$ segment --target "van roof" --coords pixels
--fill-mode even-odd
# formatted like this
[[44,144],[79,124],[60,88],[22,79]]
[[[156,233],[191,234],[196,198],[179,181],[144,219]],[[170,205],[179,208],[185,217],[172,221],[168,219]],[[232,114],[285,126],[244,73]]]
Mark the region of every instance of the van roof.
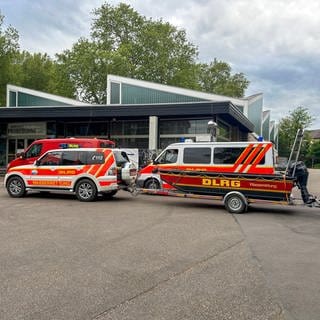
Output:
[[55,149],[51,149],[45,152],[46,153],[56,151],[62,152],[61,151],[65,152],[80,151],[84,151],[88,152],[93,151],[103,151],[107,150],[114,151],[114,149],[112,148],[106,148],[95,147],[91,148],[75,148]]
[[259,144],[264,144],[273,143],[269,141],[233,141],[231,142],[184,142],[174,143],[167,146],[167,147],[178,146],[223,146],[240,145]]
[[75,137],[72,137],[68,138],[50,138],[38,139],[33,142],[46,142],[51,141],[49,142],[66,141],[74,141],[78,140],[85,141],[90,141],[94,140],[103,141],[108,141],[113,142],[112,140],[105,138],[83,138]]

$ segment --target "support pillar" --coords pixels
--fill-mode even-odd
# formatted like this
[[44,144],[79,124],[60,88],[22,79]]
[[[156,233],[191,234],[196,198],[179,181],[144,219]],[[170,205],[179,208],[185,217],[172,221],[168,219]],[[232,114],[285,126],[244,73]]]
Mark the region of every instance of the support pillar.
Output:
[[150,116],[149,119],[149,149],[152,150],[157,150],[158,148],[158,117],[156,116]]

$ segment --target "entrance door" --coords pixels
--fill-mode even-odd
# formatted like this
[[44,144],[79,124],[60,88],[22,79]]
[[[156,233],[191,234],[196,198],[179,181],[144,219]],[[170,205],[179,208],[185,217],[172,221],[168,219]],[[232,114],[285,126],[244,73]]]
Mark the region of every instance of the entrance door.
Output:
[[7,163],[8,163],[14,159],[16,158],[16,154],[21,152],[30,144],[35,140],[33,139],[20,138],[16,139],[8,139],[8,150],[7,154],[8,156]]

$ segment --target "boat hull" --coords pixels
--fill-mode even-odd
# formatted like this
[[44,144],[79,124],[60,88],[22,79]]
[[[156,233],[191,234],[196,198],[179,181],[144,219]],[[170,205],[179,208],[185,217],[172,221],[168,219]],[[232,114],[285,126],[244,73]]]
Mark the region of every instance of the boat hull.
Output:
[[182,192],[202,195],[219,196],[223,196],[232,191],[238,191],[248,198],[276,201],[289,201],[291,192],[294,185],[294,179],[285,176],[280,174],[270,175],[263,175],[243,174],[229,173],[201,172],[191,171],[171,170],[159,169],[158,167],[158,171],[162,180]]

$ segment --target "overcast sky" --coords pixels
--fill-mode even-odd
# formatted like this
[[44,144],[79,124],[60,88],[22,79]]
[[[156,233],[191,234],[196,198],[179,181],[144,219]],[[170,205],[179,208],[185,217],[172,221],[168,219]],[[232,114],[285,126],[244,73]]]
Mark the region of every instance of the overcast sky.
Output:
[[245,96],[262,92],[264,96],[264,109],[272,111],[271,118],[277,120],[299,106],[307,107],[311,115],[316,118],[312,126],[313,129],[320,129],[320,17],[320,0],[202,0],[160,0],[142,0],[105,1],[97,0],[0,0],[0,11],[5,17],[5,26],[11,25],[19,31],[21,49],[29,51],[47,53],[52,56],[70,48],[81,36],[88,37],[92,20],[92,10],[99,7],[105,2],[115,5],[121,2],[129,4],[142,15],[155,19],[161,18],[180,28],[185,29],[189,40],[198,47],[200,62],[210,62],[216,58],[231,64],[233,72],[243,72],[250,83]]

